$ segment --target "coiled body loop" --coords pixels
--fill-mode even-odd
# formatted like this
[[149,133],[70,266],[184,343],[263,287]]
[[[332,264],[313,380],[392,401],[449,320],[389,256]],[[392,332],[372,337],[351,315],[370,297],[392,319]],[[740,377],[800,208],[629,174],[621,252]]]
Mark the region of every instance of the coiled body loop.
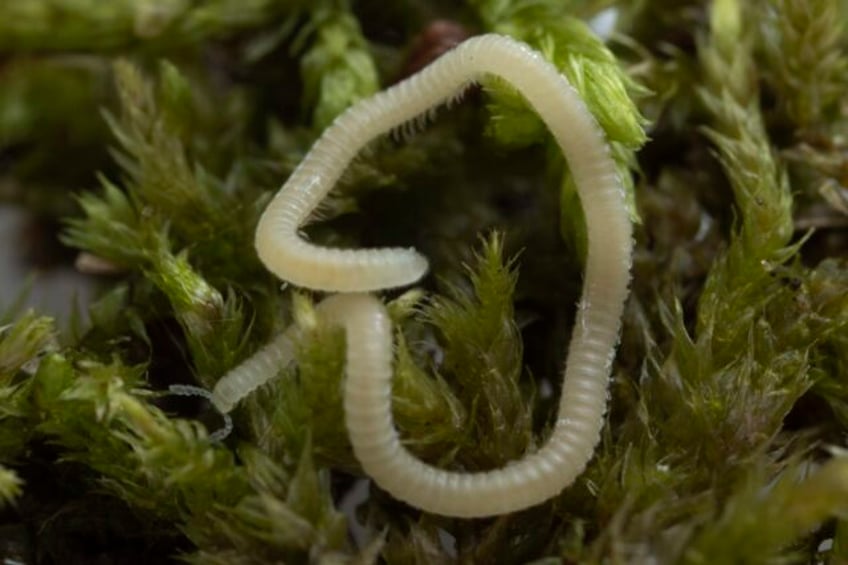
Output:
[[[463,517],[478,517],[513,512],[545,501],[570,484],[586,466],[601,435],[610,371],[628,287],[632,248],[632,228],[625,203],[624,192],[602,132],[578,94],[554,66],[525,44],[497,34],[470,38],[414,76],[348,109],[326,130],[266,209],[257,228],[256,248],[266,267],[285,281],[311,289],[342,293],[326,299],[318,308],[322,317],[346,328],[347,346],[344,402],[346,422],[353,448],[366,473],[393,496],[432,513]],[[543,448],[501,469],[472,473],[441,470],[416,459],[400,442],[391,414],[392,342],[391,322],[381,301],[365,293],[415,283],[427,271],[427,260],[412,249],[326,249],[303,240],[297,230],[337,181],[345,168],[366,143],[443,103],[486,74],[502,77],[518,89],[547,125],[565,157],[578,190],[587,225],[587,250],[583,289],[567,356],[557,422]],[[257,385],[273,377],[270,367],[291,361],[290,338],[285,335],[221,380],[212,395],[219,407],[227,410]]]

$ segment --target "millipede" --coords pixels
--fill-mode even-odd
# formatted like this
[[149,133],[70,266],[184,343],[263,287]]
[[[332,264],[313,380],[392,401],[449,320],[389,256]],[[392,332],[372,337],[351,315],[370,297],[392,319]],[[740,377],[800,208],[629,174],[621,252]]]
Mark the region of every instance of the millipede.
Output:
[[[258,255],[267,268],[283,281],[303,288],[333,293],[318,306],[319,317],[346,330],[345,421],[354,452],[366,474],[395,498],[433,514],[469,518],[505,514],[539,504],[563,491],[584,470],[600,438],[606,408],[608,385],[630,278],[632,227],[625,201],[624,190],[602,130],[575,89],[553,64],[526,44],[505,36],[490,34],[469,38],[411,77],[346,109],[324,132],[266,208],[258,224],[255,243]],[[547,126],[567,162],[579,194],[586,221],[587,243],[583,288],[566,357],[557,418],[543,447],[519,460],[490,471],[465,472],[440,469],[418,459],[404,447],[395,428],[391,408],[393,342],[391,322],[384,304],[372,292],[414,284],[428,271],[428,260],[412,248],[340,249],[316,246],[302,237],[299,230],[362,148],[379,136],[399,130],[447,102],[487,75],[499,76],[518,90]],[[298,333],[294,326],[221,379],[212,392],[213,403],[226,413],[255,388],[273,378],[283,366],[294,361],[292,343]]]

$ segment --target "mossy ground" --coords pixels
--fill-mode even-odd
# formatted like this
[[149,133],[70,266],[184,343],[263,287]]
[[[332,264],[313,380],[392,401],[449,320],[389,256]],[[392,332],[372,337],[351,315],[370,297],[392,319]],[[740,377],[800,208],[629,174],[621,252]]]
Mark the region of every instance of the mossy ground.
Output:
[[[466,563],[840,563],[848,561],[848,461],[843,448],[848,427],[848,66],[848,3],[840,0],[639,0],[296,1],[5,0],[0,7],[0,197],[59,224],[62,245],[99,259],[101,295],[69,329],[42,314],[6,307],[0,331],[0,554],[27,563]],[[563,71],[586,99],[610,141],[637,221],[637,252],[604,437],[587,471],[559,497],[527,511],[486,520],[458,520],[422,514],[373,487],[352,513],[346,497],[362,474],[350,450],[341,413],[343,335],[317,322],[312,306],[320,296],[286,287],[263,269],[252,249],[252,235],[260,211],[324,127],[350,103],[402,78],[456,37],[489,31],[509,34],[538,48]],[[567,169],[537,117],[508,85],[489,79],[425,131],[408,140],[380,140],[355,162],[307,230],[313,240],[336,246],[413,244],[430,258],[433,272],[413,290],[385,294],[396,326],[395,419],[410,449],[429,462],[451,469],[480,470],[503,465],[543,442],[555,411],[561,366],[581,283],[583,220]],[[296,362],[236,409],[234,434],[221,444],[208,437],[221,424],[209,406],[164,394],[170,384],[211,385],[291,322],[304,328]],[[605,44],[585,23],[610,7],[617,10],[615,33]]]

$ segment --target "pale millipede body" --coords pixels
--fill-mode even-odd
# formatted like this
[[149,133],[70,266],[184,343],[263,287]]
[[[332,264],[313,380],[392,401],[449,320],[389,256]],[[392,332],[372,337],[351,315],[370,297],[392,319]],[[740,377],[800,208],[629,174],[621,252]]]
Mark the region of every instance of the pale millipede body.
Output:
[[212,392],[211,401],[219,411],[225,414],[229,413],[240,400],[271,379],[294,359],[294,343],[299,332],[296,325],[292,325],[286,330],[256,352],[249,358],[222,377],[216,384]]
[[[347,343],[344,406],[346,423],[353,449],[365,472],[394,497],[431,513],[468,518],[503,514],[536,505],[558,494],[580,474],[592,456],[602,430],[610,372],[629,281],[632,250],[632,228],[625,203],[624,192],[601,129],[575,90],[553,65],[525,44],[500,35],[483,35],[463,42],[414,76],[348,109],[325,131],[264,212],[257,229],[256,246],[261,260],[281,279],[310,289],[337,292],[319,305],[320,317],[345,327]],[[500,76],[518,89],[547,125],[566,158],[579,193],[587,224],[587,251],[583,290],[567,355],[557,419],[547,442],[537,451],[500,469],[470,473],[442,470],[418,460],[403,445],[394,426],[391,409],[392,349],[391,323],[383,303],[367,292],[411,284],[427,272],[427,260],[412,249],[343,250],[318,247],[304,240],[297,231],[330,190],[359,150],[374,138],[413,120],[453,97],[484,75]],[[290,330],[222,379],[212,392],[216,405],[226,412],[253,389],[274,377],[292,358],[291,345],[295,330]]]

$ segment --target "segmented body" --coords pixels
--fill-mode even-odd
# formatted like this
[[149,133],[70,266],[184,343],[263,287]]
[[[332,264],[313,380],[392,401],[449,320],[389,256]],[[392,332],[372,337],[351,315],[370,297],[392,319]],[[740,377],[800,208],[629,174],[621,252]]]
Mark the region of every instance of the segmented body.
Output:
[[[346,381],[344,389],[345,419],[353,449],[365,472],[393,496],[432,513],[463,517],[480,517],[516,511],[545,501],[569,485],[584,470],[600,438],[613,356],[628,287],[632,248],[632,229],[625,203],[624,192],[602,132],[576,91],[551,63],[524,44],[498,34],[470,38],[409,79],[351,107],[326,130],[266,209],[257,228],[256,247],[262,262],[280,278],[298,286],[337,293],[318,306],[322,317],[347,329]],[[365,293],[415,283],[427,270],[427,260],[413,249],[335,249],[319,247],[304,240],[298,232],[301,225],[332,188],[352,159],[371,140],[427,115],[486,74],[501,77],[518,89],[547,125],[565,157],[579,193],[587,225],[587,250],[584,286],[567,355],[558,416],[551,435],[541,449],[501,469],[471,473],[442,470],[418,460],[403,445],[394,426],[391,409],[392,337],[390,320],[381,301]],[[274,343],[220,381],[213,394],[217,405],[227,411],[252,389],[272,377],[291,357],[290,335]]]

